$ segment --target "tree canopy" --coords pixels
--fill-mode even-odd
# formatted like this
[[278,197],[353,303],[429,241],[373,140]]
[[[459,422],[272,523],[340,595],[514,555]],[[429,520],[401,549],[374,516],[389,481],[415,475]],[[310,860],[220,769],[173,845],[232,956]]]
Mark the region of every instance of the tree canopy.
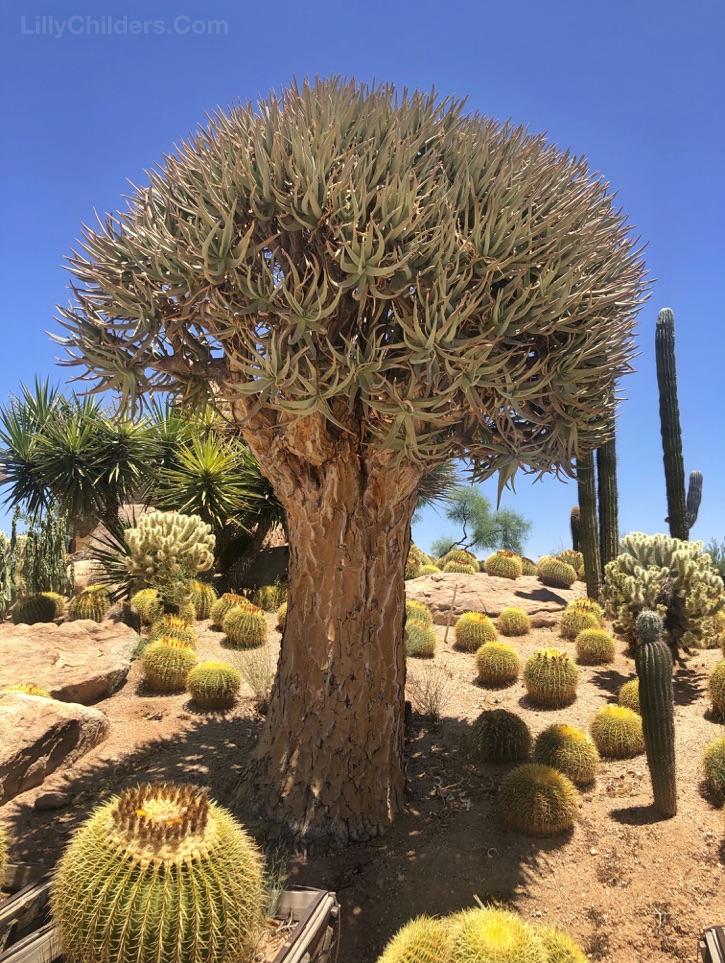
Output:
[[298,416],[317,414],[327,429],[359,439],[364,446],[429,466],[452,457],[467,456],[479,481],[498,471],[502,485],[519,469],[570,472],[572,460],[604,441],[612,421],[610,387],[631,366],[633,319],[645,296],[644,266],[623,214],[615,208],[606,183],[590,174],[586,163],[524,129],[465,111],[465,102],[416,91],[399,95],[391,85],[366,86],[334,78],[293,85],[259,103],[220,112],[149,175],[149,186],[136,188],[127,211],[85,230],[82,246],[69,260],[75,279],[75,302],[61,312],[69,364],[79,365],[99,389],[115,388],[125,400],[168,389],[190,400],[209,394],[232,400],[237,418],[273,434]]

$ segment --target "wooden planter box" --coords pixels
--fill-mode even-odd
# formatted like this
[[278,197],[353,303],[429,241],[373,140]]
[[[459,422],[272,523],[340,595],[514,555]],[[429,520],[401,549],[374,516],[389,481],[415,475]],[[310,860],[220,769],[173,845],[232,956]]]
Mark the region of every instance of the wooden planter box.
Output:
[[[5,874],[4,889],[19,891],[0,905],[0,963],[63,963],[54,925],[48,920],[48,908],[52,885],[52,873],[47,872],[47,868],[26,864],[10,864]],[[293,925],[286,941],[273,958],[272,963],[332,963],[338,934],[339,906],[334,893],[312,888],[301,888],[284,891],[280,896],[274,918]]]

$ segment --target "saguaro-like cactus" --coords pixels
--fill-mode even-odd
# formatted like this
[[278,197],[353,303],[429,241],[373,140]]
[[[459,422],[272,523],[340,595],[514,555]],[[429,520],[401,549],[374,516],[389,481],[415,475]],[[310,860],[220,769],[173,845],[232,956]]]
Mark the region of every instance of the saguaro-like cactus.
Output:
[[655,807],[666,817],[675,816],[677,809],[676,786],[676,772],[672,672],[673,663],[669,647],[662,641],[662,621],[657,613],[647,610],[640,613],[636,620],[636,628],[641,641],[634,654],[639,683],[639,698],[647,760],[652,783]]
[[689,476],[688,487],[686,501],[686,513],[688,528],[692,528],[697,519],[702,496],[703,474],[697,470],[693,470]]
[[577,460],[576,470],[578,489],[581,526],[581,541],[580,550],[584,557],[585,579],[588,597],[598,599],[601,589],[602,577],[599,547],[595,473],[593,453],[589,453],[585,458]]
[[664,308],[659,313],[656,324],[655,349],[661,429],[663,446],[669,529],[672,537],[687,541],[689,532],[685,498],[684,465],[677,391],[675,350],[674,317],[672,309]]
[[581,550],[581,540],[580,536],[581,532],[580,511],[579,505],[572,507],[570,514],[570,524],[572,540],[572,549],[577,552]]
[[618,554],[619,541],[618,518],[618,499],[615,427],[613,423],[611,437],[604,445],[597,449],[596,460],[598,491],[600,563],[602,568]]

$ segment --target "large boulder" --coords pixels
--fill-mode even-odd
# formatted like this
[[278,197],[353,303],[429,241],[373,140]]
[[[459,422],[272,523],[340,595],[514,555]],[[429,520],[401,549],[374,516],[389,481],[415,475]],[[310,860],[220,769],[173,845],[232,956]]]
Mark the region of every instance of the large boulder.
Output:
[[108,620],[98,623],[87,619],[62,623],[6,624],[0,625],[0,687],[25,682],[42,686],[58,699],[88,705],[111,694],[125,683],[139,635],[124,623]]
[[577,582],[568,590],[544,586],[535,576],[522,576],[514,580],[480,573],[472,575],[451,573],[436,573],[406,581],[406,597],[426,604],[432,612],[434,623],[446,624],[451,613],[454,619],[468,611],[484,612],[495,619],[505,607],[521,608],[529,617],[533,628],[557,625],[563,607],[575,598],[587,595],[584,582]]
[[101,711],[78,704],[67,703],[36,696],[29,696],[15,692],[0,693],[0,730],[2,737],[0,744],[0,806],[17,795],[41,784],[46,777],[62,765],[67,767],[107,737],[110,725],[108,719]]

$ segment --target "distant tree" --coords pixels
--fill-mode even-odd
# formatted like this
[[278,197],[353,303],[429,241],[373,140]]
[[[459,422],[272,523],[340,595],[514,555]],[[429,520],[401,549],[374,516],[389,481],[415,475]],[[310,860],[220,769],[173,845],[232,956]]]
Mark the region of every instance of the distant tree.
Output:
[[441,536],[432,543],[431,553],[440,558],[455,547],[473,551],[478,550],[504,548],[522,554],[525,540],[531,528],[531,522],[515,511],[508,509],[493,510],[490,502],[475,485],[467,486],[458,486],[447,496],[444,511],[447,518],[461,525],[463,534],[457,539],[451,536]]

